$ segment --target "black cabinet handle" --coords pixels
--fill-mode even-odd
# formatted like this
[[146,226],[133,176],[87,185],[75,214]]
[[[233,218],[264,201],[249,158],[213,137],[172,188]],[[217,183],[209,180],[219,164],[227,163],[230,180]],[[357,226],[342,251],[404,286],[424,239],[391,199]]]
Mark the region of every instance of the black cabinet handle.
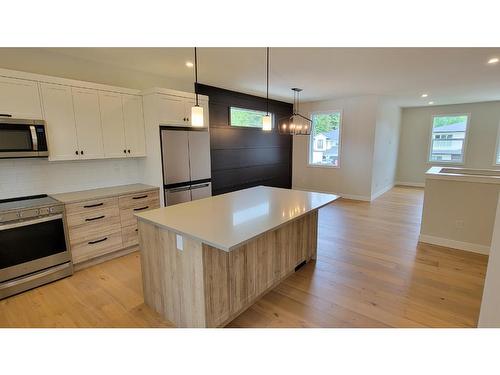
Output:
[[135,232],[138,232],[138,229],[135,229]]
[[103,205],[103,203],[99,203],[95,204],[89,205],[84,205],[83,208],[89,208],[98,207]]
[[85,154],[84,153],[84,152],[85,151],[81,150],[81,155]]
[[76,153],[74,154],[79,155],[79,151],[78,150],[74,152]]
[[138,211],[143,210],[149,208],[149,206],[146,206],[142,207],[133,209],[134,211]]
[[130,149],[128,149],[128,153],[130,154]]
[[124,148],[123,152],[126,153],[127,152]]
[[106,217],[104,216],[106,215],[102,215],[97,217],[91,218],[86,218],[85,221],[91,221],[98,220]]
[[140,199],[146,198],[148,197],[147,193],[146,195],[136,196],[137,197],[133,197],[131,198],[135,200]]
[[13,116],[10,114],[0,114],[1,117],[7,117],[11,118]]
[[105,237],[104,238],[97,240],[93,241],[89,241],[88,243],[89,245],[99,243],[107,240],[109,238]]

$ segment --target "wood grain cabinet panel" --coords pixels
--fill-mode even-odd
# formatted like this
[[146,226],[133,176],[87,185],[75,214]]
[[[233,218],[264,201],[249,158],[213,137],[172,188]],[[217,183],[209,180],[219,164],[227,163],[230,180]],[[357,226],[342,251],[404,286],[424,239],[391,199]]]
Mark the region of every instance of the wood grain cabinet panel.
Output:
[[317,211],[313,211],[278,228],[267,232],[239,247],[227,252],[183,235],[183,251],[176,248],[176,233],[153,225],[143,220],[139,221],[139,240],[141,248],[141,261],[145,302],[168,320],[180,327],[217,327],[224,326],[240,314],[258,299],[295,271],[296,266],[315,257],[316,243]]
[[65,206],[67,215],[85,214],[89,213],[91,214],[96,212],[94,211],[107,208],[118,207],[118,197],[111,197],[113,198],[108,198],[89,200],[74,203],[66,204]]
[[104,231],[98,236],[94,238],[75,243],[71,245],[73,259],[74,263],[78,263],[119,250],[122,248],[122,239],[121,230],[110,232]]
[[118,256],[129,248],[137,246],[138,240],[137,222],[134,213],[159,207],[159,190],[140,191],[136,193],[70,203],[65,205],[67,225],[73,259],[74,264],[81,263],[101,257],[114,253]]

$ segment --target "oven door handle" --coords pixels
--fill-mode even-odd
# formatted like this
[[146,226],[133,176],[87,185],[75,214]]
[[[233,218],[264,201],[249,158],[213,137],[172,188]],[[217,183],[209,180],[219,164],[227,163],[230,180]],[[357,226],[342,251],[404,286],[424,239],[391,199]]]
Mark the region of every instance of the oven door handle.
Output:
[[54,215],[46,217],[39,218],[32,220],[21,221],[9,224],[0,225],[0,231],[26,226],[32,225],[36,224],[55,220],[62,219],[63,215],[61,214],[57,214],[59,215]]

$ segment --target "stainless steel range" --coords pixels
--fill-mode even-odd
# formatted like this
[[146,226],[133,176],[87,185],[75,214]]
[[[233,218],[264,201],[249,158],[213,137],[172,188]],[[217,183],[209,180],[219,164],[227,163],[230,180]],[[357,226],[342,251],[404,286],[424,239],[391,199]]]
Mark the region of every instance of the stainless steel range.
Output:
[[64,205],[58,201],[45,195],[32,196],[0,200],[0,299],[4,298],[58,279],[71,275],[73,270],[65,229]]

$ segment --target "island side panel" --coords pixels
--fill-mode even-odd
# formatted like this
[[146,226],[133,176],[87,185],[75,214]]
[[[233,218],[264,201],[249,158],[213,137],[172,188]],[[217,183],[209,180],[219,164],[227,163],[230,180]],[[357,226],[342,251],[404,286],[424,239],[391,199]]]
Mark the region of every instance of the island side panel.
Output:
[[176,244],[176,236],[175,232],[164,229],[144,221],[138,220],[144,295],[145,303],[159,313],[165,318],[179,327],[206,327],[205,310],[204,279],[202,245],[199,241],[183,236],[183,250],[178,250]]
[[304,261],[308,261],[316,254],[317,234],[317,211],[312,212],[273,231],[267,232],[247,243],[227,253],[222,250],[203,244],[204,262],[207,322],[207,326],[223,326],[235,318],[266,293],[295,271],[295,267]]

